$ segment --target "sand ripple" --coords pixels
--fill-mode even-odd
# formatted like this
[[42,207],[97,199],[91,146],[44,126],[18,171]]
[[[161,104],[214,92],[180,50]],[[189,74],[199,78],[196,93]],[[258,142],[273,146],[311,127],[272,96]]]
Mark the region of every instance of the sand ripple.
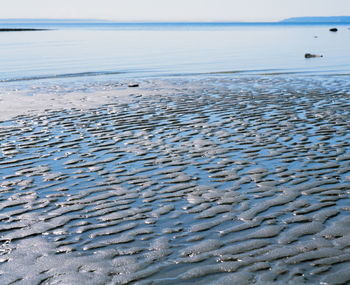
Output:
[[[153,96],[136,97],[133,102],[106,105],[88,110],[71,109],[19,116],[12,120],[0,123],[0,284],[7,284],[241,284],[347,284],[350,280],[350,220],[349,216],[350,168],[350,97],[341,80],[296,79],[274,77],[237,78],[214,77],[210,79],[179,79],[173,82],[173,95],[158,94],[155,88]],[[185,89],[193,84],[201,88]]]

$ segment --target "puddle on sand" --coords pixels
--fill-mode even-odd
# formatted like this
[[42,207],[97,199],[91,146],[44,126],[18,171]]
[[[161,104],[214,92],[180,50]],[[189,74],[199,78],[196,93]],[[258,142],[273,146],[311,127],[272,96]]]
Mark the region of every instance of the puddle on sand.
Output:
[[258,77],[250,79],[220,77],[216,79],[193,79],[198,86],[203,85],[203,89],[184,90],[179,83],[173,95],[157,95],[137,98],[135,102],[121,105],[113,104],[85,111],[67,110],[17,118],[0,124],[1,145],[0,150],[0,284],[40,284],[128,284],[265,284],[269,283],[306,284],[345,284],[349,282],[350,246],[349,192],[350,188],[350,107],[349,94],[336,90],[344,87],[338,80],[292,79]]

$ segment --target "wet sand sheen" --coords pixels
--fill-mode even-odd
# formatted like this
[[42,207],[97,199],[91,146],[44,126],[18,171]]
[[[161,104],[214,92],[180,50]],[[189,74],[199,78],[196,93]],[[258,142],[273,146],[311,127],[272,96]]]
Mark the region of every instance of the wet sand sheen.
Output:
[[221,77],[199,78],[166,79],[167,88],[150,81],[141,83],[144,89],[129,89],[130,97],[119,103],[108,95],[101,101],[104,105],[80,109],[40,110],[31,115],[27,113],[0,123],[1,146],[0,167],[0,284],[49,284],[55,283],[72,284],[246,284],[346,284],[350,279],[350,220],[349,216],[350,166],[350,108],[348,86],[338,79],[325,80],[275,77]]

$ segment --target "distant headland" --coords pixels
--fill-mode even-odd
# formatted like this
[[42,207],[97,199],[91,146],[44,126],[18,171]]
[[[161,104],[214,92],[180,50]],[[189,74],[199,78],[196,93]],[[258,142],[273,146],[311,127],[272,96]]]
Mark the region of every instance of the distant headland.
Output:
[[0,32],[15,32],[30,31],[45,31],[49,29],[42,29],[26,28],[0,28]]
[[285,19],[279,22],[286,23],[350,23],[350,16],[334,16],[330,17],[294,17]]

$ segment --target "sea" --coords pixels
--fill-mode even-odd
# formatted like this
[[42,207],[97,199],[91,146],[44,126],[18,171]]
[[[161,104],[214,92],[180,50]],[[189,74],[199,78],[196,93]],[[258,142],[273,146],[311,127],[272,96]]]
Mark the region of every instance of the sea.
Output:
[[[74,82],[85,81],[118,80],[122,78],[224,74],[267,75],[295,74],[308,76],[323,75],[350,75],[350,58],[349,54],[350,38],[350,24],[328,23],[317,24],[275,23],[135,23],[89,22],[20,22],[3,20],[0,24],[0,28],[24,28],[49,29],[44,31],[4,32],[0,33],[0,85],[18,88],[25,88],[38,82],[56,81],[60,79],[74,78]],[[324,56],[322,57],[305,59],[305,52]],[[329,28],[337,27],[339,32],[330,32]]]

